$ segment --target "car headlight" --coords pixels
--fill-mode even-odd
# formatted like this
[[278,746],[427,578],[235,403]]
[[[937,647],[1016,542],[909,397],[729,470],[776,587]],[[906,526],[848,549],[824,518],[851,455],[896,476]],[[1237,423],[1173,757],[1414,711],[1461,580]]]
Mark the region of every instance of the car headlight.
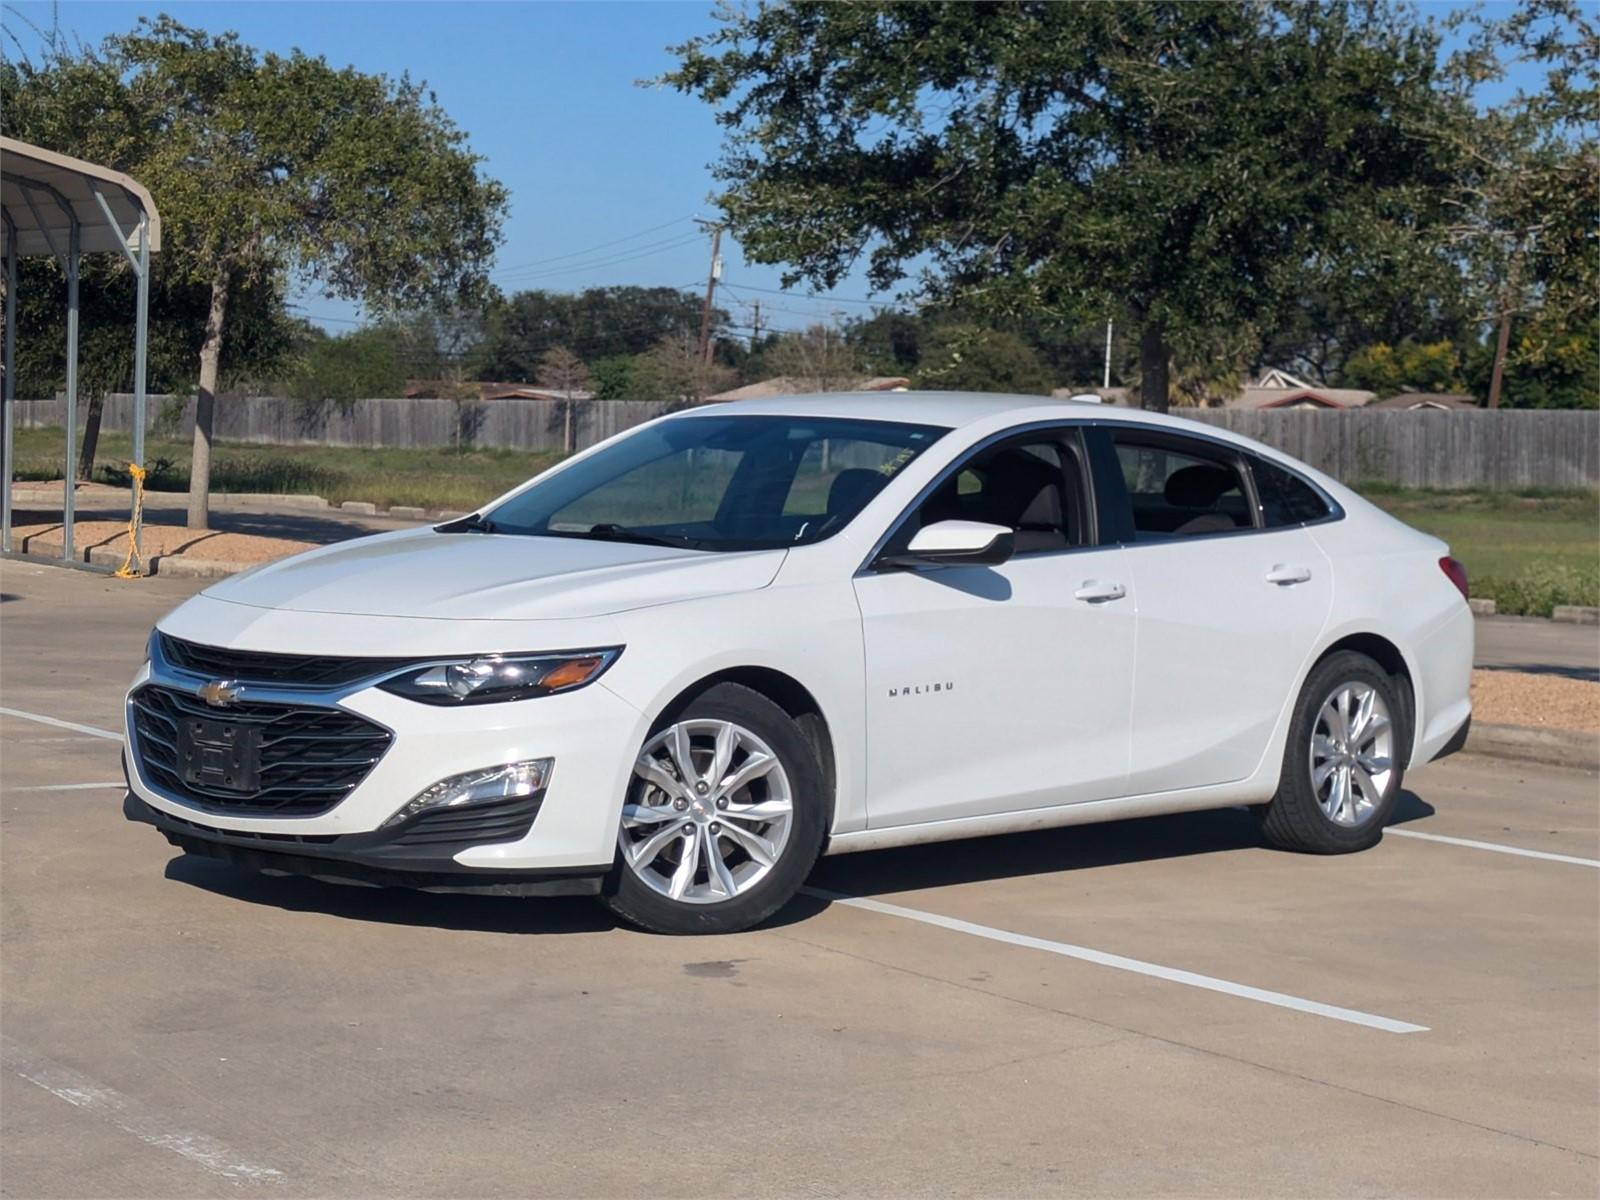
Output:
[[378,685],[382,690],[427,704],[447,706],[521,700],[576,690],[598,679],[620,654],[621,646],[598,650],[526,655],[488,655],[430,665],[393,677]]

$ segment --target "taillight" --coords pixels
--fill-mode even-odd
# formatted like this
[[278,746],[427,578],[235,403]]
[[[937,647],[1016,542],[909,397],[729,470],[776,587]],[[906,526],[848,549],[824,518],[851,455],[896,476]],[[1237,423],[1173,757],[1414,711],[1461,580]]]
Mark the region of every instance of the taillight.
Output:
[[1466,570],[1460,562],[1452,557],[1444,557],[1439,560],[1439,566],[1443,572],[1460,592],[1464,599],[1470,598],[1469,583]]

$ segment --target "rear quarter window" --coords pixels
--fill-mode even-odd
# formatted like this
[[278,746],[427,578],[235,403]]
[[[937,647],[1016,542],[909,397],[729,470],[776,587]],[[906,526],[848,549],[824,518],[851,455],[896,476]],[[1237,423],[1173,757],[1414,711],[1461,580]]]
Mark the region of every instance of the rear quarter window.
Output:
[[1260,505],[1264,527],[1270,529],[1301,524],[1322,519],[1330,515],[1329,503],[1310,484],[1293,473],[1267,460],[1251,457],[1250,465]]

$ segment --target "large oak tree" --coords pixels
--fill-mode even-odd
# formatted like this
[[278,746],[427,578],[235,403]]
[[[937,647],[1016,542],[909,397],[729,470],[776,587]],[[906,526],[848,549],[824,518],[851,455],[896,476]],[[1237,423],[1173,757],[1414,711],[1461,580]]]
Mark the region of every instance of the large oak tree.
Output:
[[1442,257],[1428,236],[1448,169],[1443,150],[1416,131],[1439,124],[1438,108],[1463,102],[1438,82],[1438,40],[1429,28],[1388,4],[1123,0],[1117,4],[805,2],[719,9],[719,28],[680,46],[668,83],[713,105],[725,130],[720,203],[748,258],[789,265],[789,281],[831,288],[864,258],[872,286],[888,290],[920,270],[922,292],[978,312],[1086,323],[1128,314],[1140,330],[1141,396],[1146,407],[1167,407],[1172,351],[1268,328],[1313,279],[1358,276],[1369,289],[1392,292],[1428,286],[1420,272],[1439,269]]

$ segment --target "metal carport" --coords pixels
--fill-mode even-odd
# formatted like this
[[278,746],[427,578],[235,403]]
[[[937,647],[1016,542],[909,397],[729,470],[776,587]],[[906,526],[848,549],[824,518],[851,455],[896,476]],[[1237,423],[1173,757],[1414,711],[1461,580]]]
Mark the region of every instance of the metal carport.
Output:
[[[12,510],[17,264],[20,257],[54,256],[61,264],[67,279],[64,484],[63,489],[63,558],[75,564],[73,537],[77,389],[79,261],[83,253],[116,252],[125,255],[137,279],[134,364],[133,464],[143,467],[146,414],[146,380],[150,255],[160,250],[160,217],[149,191],[134,180],[116,170],[0,136],[0,252],[4,259],[6,293],[3,350],[3,493],[0,497],[0,553],[12,553]],[[139,549],[139,513],[134,504],[132,528],[135,552]]]

